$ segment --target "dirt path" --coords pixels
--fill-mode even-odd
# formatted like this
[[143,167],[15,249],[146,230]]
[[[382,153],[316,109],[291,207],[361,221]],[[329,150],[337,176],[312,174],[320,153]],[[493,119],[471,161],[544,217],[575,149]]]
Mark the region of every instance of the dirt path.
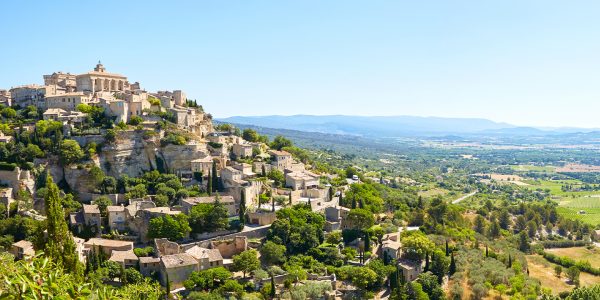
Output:
[[476,191],[472,192],[457,199],[452,201],[452,204],[456,204],[476,194],[477,193],[478,193],[477,189]]

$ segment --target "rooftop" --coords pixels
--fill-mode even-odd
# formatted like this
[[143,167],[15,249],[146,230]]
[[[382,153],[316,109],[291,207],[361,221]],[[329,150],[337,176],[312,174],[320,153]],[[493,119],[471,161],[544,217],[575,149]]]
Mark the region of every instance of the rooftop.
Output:
[[88,205],[84,204],[83,207],[83,212],[86,214],[100,214],[100,211],[97,205]]
[[91,246],[93,245],[105,247],[119,247],[130,246],[133,250],[133,242],[127,241],[113,240],[109,239],[97,238],[92,238],[85,242],[86,247],[87,246]]
[[166,269],[167,268],[175,268],[183,266],[195,265],[198,263],[196,259],[191,255],[187,253],[178,253],[180,254],[167,255],[163,256],[160,258]]
[[291,154],[290,153],[286,151],[275,150],[271,150],[270,149],[269,154],[277,156],[291,156]]
[[33,248],[33,246],[32,242],[26,240],[23,240],[16,242],[11,245],[13,246],[24,249]]
[[125,207],[123,206],[107,206],[107,211],[110,212],[123,212],[125,211]]
[[192,255],[195,259],[199,260],[204,258],[208,258],[209,262],[222,260],[223,258],[219,250],[217,249],[210,249],[204,248],[197,246],[195,246],[185,251],[185,253]]
[[138,260],[138,257],[134,254],[133,250],[129,250],[125,251],[114,250],[109,260],[119,262],[123,262],[126,260]]
[[152,257],[139,257],[139,262],[142,263],[156,263],[160,262],[160,258]]
[[[206,197],[189,197],[182,200],[182,201],[187,203],[191,205],[194,205],[202,203],[209,203],[211,204],[215,202],[215,200],[216,196],[208,196]],[[220,200],[218,200],[222,203],[235,203],[234,197],[227,195],[224,196],[219,196]]]

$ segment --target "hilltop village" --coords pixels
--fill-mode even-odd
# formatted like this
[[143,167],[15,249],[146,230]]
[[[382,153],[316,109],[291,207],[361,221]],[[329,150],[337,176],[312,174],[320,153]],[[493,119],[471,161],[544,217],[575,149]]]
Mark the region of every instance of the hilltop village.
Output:
[[[593,285],[600,271],[588,262],[576,261],[544,249],[588,247],[589,252],[600,239],[600,231],[580,220],[560,215],[550,189],[537,188],[538,179],[571,181],[561,186],[563,193],[590,191],[600,187],[580,184],[561,173],[531,173],[543,167],[528,166],[520,178],[513,169],[501,169],[503,174],[480,173],[494,168],[469,156],[439,159],[423,156],[415,163],[404,158],[395,158],[412,164],[402,177],[384,168],[351,165],[352,155],[323,158],[332,151],[315,154],[280,136],[270,138],[251,129],[241,130],[230,124],[214,122],[199,101],[188,98],[182,90],[148,92],[137,82],[131,83],[126,76],[110,72],[99,62],[92,71],[80,75],[58,72],[43,76],[44,85],[24,85],[0,91],[0,277],[0,298],[129,299],[433,299],[557,299],[559,292],[563,298],[578,299],[577,293],[596,293],[572,287]],[[371,163],[389,164],[391,157]],[[547,286],[549,281],[556,282],[559,289]]]
[[[305,254],[316,246],[321,256],[335,260],[335,265],[364,266],[378,257],[396,261],[406,280],[414,280],[421,271],[421,265],[415,260],[401,259],[400,227],[380,235],[373,245],[365,230],[374,225],[376,216],[353,203],[354,210],[339,204],[351,184],[361,182],[355,174],[346,179],[316,170],[285,149],[301,151],[283,136],[271,141],[252,130],[241,131],[228,124],[215,125],[197,101],[188,99],[182,90],[148,92],[137,82],[131,84],[126,76],[110,72],[99,62],[92,71],[76,75],[58,72],[43,76],[44,85],[26,85],[0,91],[2,114],[7,121],[1,129],[0,177],[3,212],[7,217],[22,216],[45,224],[53,207],[48,202],[56,199],[65,212],[64,219],[72,236],[76,256],[87,272],[113,268],[122,271],[104,275],[102,282],[121,284],[127,281],[143,282],[142,276],[159,283],[170,292],[187,295],[192,291],[207,289],[198,277],[225,275],[223,280],[241,274],[241,283],[253,282],[249,290],[278,295],[290,289],[288,283],[304,282],[324,297],[332,298],[362,293],[350,277],[340,280],[316,257]],[[37,247],[35,233],[13,236],[14,243],[2,245],[19,260],[32,259],[44,246]],[[299,264],[281,268],[287,254],[295,254]],[[13,157],[10,153],[20,151],[19,147],[25,147],[24,157]],[[352,231],[353,238],[342,238],[341,229]],[[369,285],[382,285],[384,279],[377,277]],[[342,181],[333,187],[330,181]],[[380,260],[377,267],[385,267]]]

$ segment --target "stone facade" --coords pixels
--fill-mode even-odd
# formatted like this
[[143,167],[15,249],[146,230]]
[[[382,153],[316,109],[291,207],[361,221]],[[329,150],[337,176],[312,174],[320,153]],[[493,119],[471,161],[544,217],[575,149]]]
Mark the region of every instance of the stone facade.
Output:
[[129,89],[129,83],[126,77],[119,74],[106,72],[106,70],[103,65],[99,62],[96,66],[93,71],[76,76],[76,83],[77,91],[87,91],[89,92],[106,91],[110,92],[115,91],[123,91]]

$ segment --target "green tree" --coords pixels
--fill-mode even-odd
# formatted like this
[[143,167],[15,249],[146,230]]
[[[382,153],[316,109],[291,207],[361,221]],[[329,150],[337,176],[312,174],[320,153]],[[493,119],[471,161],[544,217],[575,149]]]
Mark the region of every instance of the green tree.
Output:
[[374,217],[372,212],[365,209],[359,208],[351,209],[347,216],[346,221],[350,224],[352,224],[353,228],[365,230],[373,226],[375,221]]
[[293,146],[293,143],[288,139],[284,137],[279,135],[278,137],[277,135],[271,144],[270,147],[277,150],[281,150],[286,147],[290,147]]
[[423,260],[427,253],[431,253],[435,247],[435,245],[426,235],[419,231],[414,232],[401,238],[401,242],[403,250],[408,256],[419,260]]
[[527,234],[523,231],[519,234],[519,250],[525,253],[528,253],[530,249],[529,239]]
[[233,270],[243,272],[243,277],[245,278],[247,273],[249,273],[259,268],[260,264],[257,255],[257,251],[253,249],[249,249],[237,255],[233,255]]
[[45,202],[47,231],[47,235],[43,249],[46,255],[54,260],[59,265],[63,267],[66,272],[75,273],[79,273],[81,270],[76,250],[76,246],[72,236],[68,229],[68,226],[65,220],[58,187],[53,181],[51,176],[48,175],[46,183],[47,192],[45,198]]
[[61,163],[68,165],[78,161],[82,159],[85,155],[83,151],[77,142],[73,140],[64,140],[60,145],[59,155]]
[[257,142],[259,138],[259,137],[258,133],[254,130],[249,128],[245,129],[244,128],[242,136],[244,140],[251,142]]
[[260,249],[261,259],[268,265],[272,265],[274,264],[279,265],[285,262],[286,256],[286,246],[278,244],[271,241],[267,241]]
[[565,272],[566,275],[570,282],[571,282],[576,285],[579,285],[579,281],[580,271],[578,267],[576,266],[570,266]]
[[166,215],[161,217],[157,217],[150,220],[147,237],[151,239],[156,238],[167,238],[170,240],[179,240],[185,237],[191,230],[188,221],[188,217],[183,214],[178,214],[174,215]]
[[246,200],[245,191],[244,188],[241,192],[241,196],[239,208],[239,217],[240,225],[241,229],[243,229],[246,222]]
[[431,260],[431,265],[430,269],[431,273],[432,273],[437,276],[439,284],[440,283],[441,284],[445,275],[448,273],[449,267],[449,262],[447,258],[444,253],[440,250],[437,250],[432,253]]

